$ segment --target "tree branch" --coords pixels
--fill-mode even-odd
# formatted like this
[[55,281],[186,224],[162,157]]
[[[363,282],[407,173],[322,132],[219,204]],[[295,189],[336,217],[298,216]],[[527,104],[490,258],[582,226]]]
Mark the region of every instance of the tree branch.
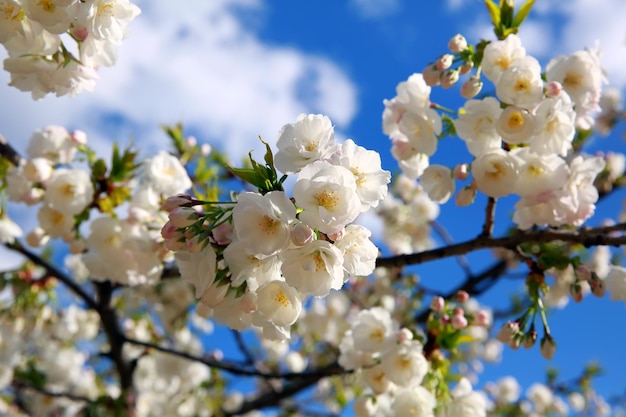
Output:
[[558,241],[582,244],[586,247],[605,245],[610,246],[618,246],[626,244],[626,235],[612,236],[614,232],[626,231],[626,223],[619,223],[614,225],[594,228],[583,228],[572,231],[559,231],[548,229],[526,232],[521,232],[513,236],[494,238],[486,236],[482,236],[463,242],[439,248],[411,254],[388,257],[377,259],[376,267],[400,267],[419,264],[429,261],[466,254],[477,250],[500,247],[512,250],[519,244],[530,242],[544,243]]
[[496,199],[489,196],[486,208],[485,220],[480,237],[489,237],[492,235],[494,223],[495,215]]

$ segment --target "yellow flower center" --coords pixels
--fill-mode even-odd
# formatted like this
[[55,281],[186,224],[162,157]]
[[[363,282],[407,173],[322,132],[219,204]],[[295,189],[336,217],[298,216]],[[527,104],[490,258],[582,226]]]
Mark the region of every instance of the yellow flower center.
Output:
[[338,198],[334,192],[323,191],[315,194],[315,200],[317,205],[325,208],[330,211],[333,211],[336,206],[338,202]]
[[258,224],[259,228],[267,235],[271,235],[275,234],[277,226],[279,222],[278,220],[273,219],[270,217],[266,215],[264,215],[261,219]]
[[38,3],[39,7],[40,5],[42,9],[47,12],[54,13],[56,6],[51,0],[40,0]]
[[512,130],[515,130],[521,128],[524,124],[524,119],[523,114],[519,111],[515,111],[513,112],[512,112],[507,122],[507,126]]
[[284,307],[289,307],[290,303],[288,299],[282,290],[283,289],[279,289],[277,294],[275,295],[274,300],[276,302],[280,304]]

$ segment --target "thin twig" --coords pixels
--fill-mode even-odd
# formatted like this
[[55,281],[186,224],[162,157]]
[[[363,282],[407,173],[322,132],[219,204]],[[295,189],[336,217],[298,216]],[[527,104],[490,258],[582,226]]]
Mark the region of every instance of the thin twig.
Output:
[[70,277],[37,254],[27,249],[19,242],[15,241],[14,243],[4,243],[5,247],[18,252],[23,255],[35,264],[45,269],[47,275],[54,277],[66,286],[75,294],[84,301],[88,308],[97,311],[99,310],[99,306],[91,295],[86,291]]
[[[446,245],[451,245],[455,243],[451,236],[447,231],[439,222],[433,221],[431,225],[435,231],[442,239]],[[469,263],[467,259],[464,255],[457,255],[456,259],[459,265],[464,272],[467,278],[469,278],[473,276]]]

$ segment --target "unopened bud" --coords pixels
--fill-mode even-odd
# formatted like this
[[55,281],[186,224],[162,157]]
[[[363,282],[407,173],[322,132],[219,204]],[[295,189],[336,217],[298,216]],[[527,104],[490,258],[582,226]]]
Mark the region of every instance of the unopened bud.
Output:
[[526,349],[533,347],[537,339],[537,333],[535,329],[531,330],[523,336],[523,344]]
[[193,136],[188,136],[185,141],[189,147],[195,147],[197,144],[197,139]]
[[39,247],[45,245],[49,240],[49,236],[44,229],[40,227],[36,227],[36,228],[32,230],[25,236],[25,240],[28,245],[32,247]]
[[468,45],[466,40],[465,37],[460,34],[456,34],[456,35],[452,37],[448,43],[448,47],[450,51],[456,53],[461,52],[467,49]]
[[343,229],[335,233],[333,233],[328,235],[328,238],[334,242],[338,241],[339,240],[345,235],[345,229]]
[[461,303],[462,303],[466,302],[469,298],[470,297],[468,292],[463,290],[459,290],[455,295],[456,300]]
[[299,222],[294,224],[291,228],[290,234],[292,243],[297,246],[303,246],[308,243],[315,239],[315,234],[313,230],[308,226],[303,223]]
[[200,150],[201,155],[206,156],[208,156],[210,153],[212,149],[211,145],[205,143],[201,145]]
[[474,325],[482,327],[489,327],[491,324],[491,316],[487,311],[483,310],[479,310],[479,311],[475,313],[473,323]]
[[578,303],[582,301],[583,295],[583,293],[581,285],[577,282],[577,283],[570,285],[570,294],[573,300]]
[[234,229],[232,223],[228,222],[224,222],[212,229],[212,234],[213,238],[218,245],[227,245],[231,243]]
[[556,349],[556,344],[553,338],[548,334],[546,334],[541,341],[540,350],[543,357],[549,360],[553,359]]
[[427,85],[432,87],[436,86],[440,84],[440,77],[441,73],[437,69],[433,63],[431,63],[423,70],[422,75],[424,80]]
[[585,265],[578,265],[576,269],[576,275],[579,281],[586,281],[590,280],[592,275],[592,271]]
[[445,300],[440,296],[435,296],[431,301],[431,302],[430,306],[433,311],[438,312],[442,311],[445,305]]
[[191,195],[185,194],[177,194],[166,199],[166,201],[161,205],[161,209],[167,212],[170,212],[175,209],[181,207],[189,207],[193,204],[194,200]]
[[451,319],[451,323],[454,328],[458,330],[463,329],[468,326],[468,321],[464,315],[459,315],[455,314]]
[[463,181],[464,180],[468,178],[470,171],[469,164],[465,163],[461,163],[461,164],[456,165],[454,169],[453,170],[453,175],[455,179]]
[[555,81],[551,81],[551,82],[546,83],[544,87],[545,95],[550,98],[558,97],[560,95],[563,88],[561,84],[559,82]]
[[454,58],[455,57],[451,54],[445,54],[440,56],[437,60],[435,64],[436,69],[440,72],[442,72],[448,69],[452,65]]
[[444,72],[441,76],[440,81],[442,87],[445,88],[449,88],[453,86],[458,81],[459,77],[459,72],[455,70],[449,70]]
[[510,321],[504,324],[503,324],[498,333],[496,339],[503,343],[508,344],[512,341],[514,337],[519,331],[519,323],[514,321]]
[[470,61],[466,61],[459,67],[459,71],[461,75],[465,75],[467,74],[473,69],[474,65],[473,61],[469,60]]
[[464,207],[469,205],[473,203],[477,194],[476,190],[472,187],[465,187],[458,191],[455,197],[455,204],[460,207]]
[[402,327],[396,334],[396,339],[398,343],[403,343],[409,341],[413,339],[413,335],[411,331],[407,328]]
[[78,41],[81,42],[85,40],[86,40],[89,35],[89,32],[87,27],[82,25],[74,25],[70,30],[71,35]]
[[185,242],[185,246],[187,251],[191,253],[198,253],[202,251],[207,244],[206,240],[206,236],[198,234],[193,236]]
[[184,228],[190,226],[194,224],[198,221],[199,217],[198,212],[194,208],[188,207],[178,207],[171,211],[168,217],[171,224],[178,228]]
[[470,99],[474,97],[479,94],[483,87],[483,83],[481,79],[477,76],[471,76],[465,81],[461,87],[461,96],[466,99]]

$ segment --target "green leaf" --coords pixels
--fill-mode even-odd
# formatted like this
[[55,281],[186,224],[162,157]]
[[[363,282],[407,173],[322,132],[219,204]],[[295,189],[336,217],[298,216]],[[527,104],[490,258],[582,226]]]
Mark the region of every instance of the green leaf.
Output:
[[140,165],[135,163],[137,152],[132,150],[131,147],[127,148],[121,154],[117,143],[114,143],[113,150],[110,179],[114,182],[126,180]]
[[500,0],[500,20],[503,32],[512,27],[514,10],[514,0]]
[[179,155],[183,155],[185,148],[185,143],[183,129],[183,125],[180,123],[173,126],[164,125],[162,127],[165,132],[171,139],[176,150]]
[[485,0],[485,4],[487,8],[491,18],[492,24],[494,25],[494,29],[500,26],[500,7],[495,3],[491,0]]
[[517,28],[521,25],[528,15],[534,4],[536,0],[526,0],[519,9],[514,18],[511,26]]

